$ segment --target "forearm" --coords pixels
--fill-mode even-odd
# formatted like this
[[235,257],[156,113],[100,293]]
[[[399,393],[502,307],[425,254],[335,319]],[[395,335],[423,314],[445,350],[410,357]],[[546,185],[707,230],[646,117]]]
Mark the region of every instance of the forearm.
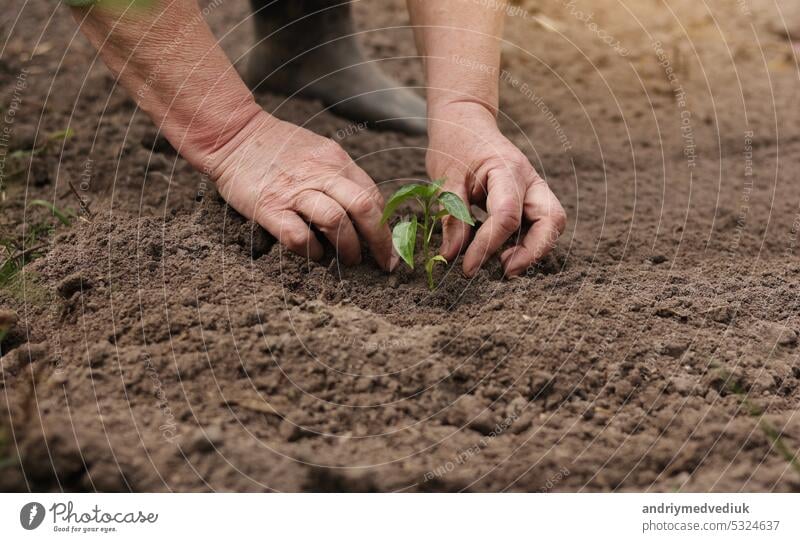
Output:
[[151,117],[174,147],[198,169],[210,167],[203,162],[237,133],[254,117],[262,111],[220,48],[202,16],[195,0],[153,0],[143,7],[135,2],[114,2],[112,7],[104,7],[102,1],[92,6],[71,8],[84,34],[99,51],[104,62],[143,111]]
[[481,103],[495,114],[498,106],[498,89],[501,43],[505,14],[505,1],[499,0],[487,6],[470,0],[408,0],[409,9],[415,29],[418,47],[425,60],[428,94],[429,115],[436,118],[438,112],[453,102],[474,102]]

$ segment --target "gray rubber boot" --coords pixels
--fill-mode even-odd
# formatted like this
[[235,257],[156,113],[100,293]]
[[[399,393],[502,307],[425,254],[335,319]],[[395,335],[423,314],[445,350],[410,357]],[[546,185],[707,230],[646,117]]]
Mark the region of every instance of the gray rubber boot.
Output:
[[401,131],[410,134],[421,135],[426,133],[426,106],[424,100],[414,92],[385,75],[378,67],[376,62],[368,62],[355,39],[351,5],[343,0],[251,0],[254,15],[257,45],[252,54],[245,79],[254,91],[261,89],[289,95],[295,94],[320,100],[336,114],[357,122],[365,122],[377,129]]
[[800,43],[800,3],[796,0],[776,0],[773,9],[776,7],[780,10],[773,13],[770,9],[770,16],[769,27],[772,32],[794,43]]

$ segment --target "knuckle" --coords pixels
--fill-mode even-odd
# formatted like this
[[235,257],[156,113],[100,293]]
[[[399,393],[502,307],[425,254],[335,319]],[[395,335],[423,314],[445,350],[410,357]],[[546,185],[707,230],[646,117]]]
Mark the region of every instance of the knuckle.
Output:
[[531,167],[530,163],[525,155],[521,153],[517,154],[515,154],[506,160],[506,168],[516,175],[526,173]]
[[546,180],[539,175],[539,174],[535,169],[531,168],[531,171],[528,177],[529,177],[532,186],[543,185],[547,185]]
[[527,173],[532,167],[529,160],[525,155],[520,152],[516,152],[514,156],[509,159],[509,164],[515,172]]
[[504,153],[490,162],[490,168],[493,169],[502,170],[513,176],[531,167],[529,160],[527,158],[522,152],[515,148],[513,151]]
[[380,207],[375,195],[365,192],[364,192],[355,199],[352,206],[352,211],[358,215],[367,215],[372,213]]
[[268,184],[264,184],[257,192],[254,204],[255,211],[257,215],[265,215],[271,213],[275,200],[275,196]]
[[552,211],[550,215],[553,221],[556,228],[560,235],[565,230],[567,222],[567,215],[565,211],[561,205],[557,204],[556,208]]
[[333,228],[339,226],[347,216],[342,208],[332,206],[323,210],[320,215],[320,222],[321,226]]
[[504,203],[500,205],[496,212],[496,223],[499,229],[505,233],[511,233],[517,230],[521,225],[521,218],[519,209],[512,201],[509,203]]

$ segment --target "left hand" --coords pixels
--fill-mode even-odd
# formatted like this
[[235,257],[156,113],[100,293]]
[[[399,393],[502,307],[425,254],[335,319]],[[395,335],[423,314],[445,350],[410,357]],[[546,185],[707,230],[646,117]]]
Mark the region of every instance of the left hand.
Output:
[[444,219],[444,239],[440,252],[449,262],[466,248],[462,269],[467,277],[473,277],[482,265],[524,224],[529,229],[520,235],[517,243],[503,252],[500,256],[506,278],[516,276],[547,255],[566,226],[566,214],[559,201],[522,152],[501,134],[491,111],[479,103],[457,102],[445,106],[435,112],[430,121],[430,142],[426,159],[428,173],[432,179],[447,178],[443,189],[459,195],[468,205],[473,204],[486,209],[490,217],[477,231],[471,243],[472,230],[468,225],[451,217]]

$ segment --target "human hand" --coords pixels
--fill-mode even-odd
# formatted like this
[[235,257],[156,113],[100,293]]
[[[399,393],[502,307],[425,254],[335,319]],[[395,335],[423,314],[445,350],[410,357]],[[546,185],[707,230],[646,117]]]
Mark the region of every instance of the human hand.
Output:
[[361,248],[358,232],[365,238],[378,264],[385,270],[392,270],[400,260],[393,252],[390,230],[381,221],[383,199],[371,178],[355,164],[343,149],[333,141],[291,124],[262,113],[249,122],[242,130],[205,160],[205,166],[223,198],[237,211],[261,225],[291,251],[314,260],[319,260],[323,255],[323,247],[308,225],[315,225],[336,248],[340,261],[346,265],[355,265],[361,261]]
[[566,226],[566,215],[561,205],[546,183],[536,172],[524,154],[501,134],[491,111],[479,103],[457,102],[444,106],[433,113],[429,122],[430,142],[426,159],[428,172],[432,179],[446,178],[444,190],[454,192],[466,202],[485,208],[490,216],[477,231],[471,243],[472,230],[467,224],[449,217],[444,219],[443,243],[440,252],[449,261],[466,248],[463,263],[464,273],[470,278],[523,224],[529,228],[514,244],[500,255],[506,277],[517,276],[548,253]]

